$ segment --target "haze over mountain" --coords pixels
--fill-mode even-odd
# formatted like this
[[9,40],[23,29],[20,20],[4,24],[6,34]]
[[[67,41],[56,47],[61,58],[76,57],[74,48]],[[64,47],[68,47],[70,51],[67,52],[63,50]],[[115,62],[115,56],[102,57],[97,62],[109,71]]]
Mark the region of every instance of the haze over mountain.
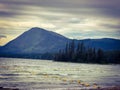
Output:
[[[71,41],[73,39],[70,39],[54,32],[45,30],[45,29],[40,28],[36,27],[33,28],[25,32],[21,35],[15,39],[11,41],[4,46],[0,48],[0,53],[8,53],[17,54],[32,53],[36,54],[34,53],[45,53],[50,52],[48,53],[58,52],[59,49],[65,48],[66,43]],[[89,39],[79,40],[75,40],[75,43],[81,42],[85,42],[84,43],[87,47],[91,47],[100,48],[104,50],[120,50],[120,40],[107,38],[102,38],[104,39]]]

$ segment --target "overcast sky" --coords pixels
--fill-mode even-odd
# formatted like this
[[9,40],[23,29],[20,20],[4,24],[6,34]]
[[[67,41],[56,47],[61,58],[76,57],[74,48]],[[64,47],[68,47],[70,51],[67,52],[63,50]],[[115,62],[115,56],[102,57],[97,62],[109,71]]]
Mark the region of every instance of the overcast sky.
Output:
[[120,0],[0,0],[0,45],[3,45],[15,38],[24,32],[28,30],[33,27],[38,27],[42,28],[59,33],[67,37],[76,39],[95,38],[115,38],[120,39]]

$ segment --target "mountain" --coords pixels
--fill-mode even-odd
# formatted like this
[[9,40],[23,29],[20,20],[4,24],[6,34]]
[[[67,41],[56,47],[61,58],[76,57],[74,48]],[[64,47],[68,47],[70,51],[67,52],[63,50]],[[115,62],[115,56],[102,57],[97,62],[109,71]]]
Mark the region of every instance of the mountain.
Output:
[[55,33],[54,32],[45,30],[45,29],[35,27],[25,32],[21,35],[15,39],[11,41],[4,46],[2,48],[1,52],[6,53],[18,53],[16,54],[23,53],[39,53],[54,52],[58,51],[58,49],[60,49],[64,47],[65,47],[66,42],[70,42],[68,41],[71,40],[59,34]]
[[[66,43],[72,41],[72,39],[67,38],[61,35],[54,32],[45,30],[45,29],[35,27],[25,32],[21,35],[15,39],[6,44],[5,46],[1,47],[0,48],[0,53],[15,54],[34,54],[45,53],[50,52],[48,53],[58,52],[59,49],[65,48]],[[104,39],[89,39],[79,40],[75,40],[75,43],[81,42],[85,42],[84,43],[87,47],[100,48],[104,50],[120,50],[120,40],[107,38],[102,38]]]
[[89,47],[92,47],[97,49],[100,48],[106,51],[109,50],[120,50],[120,40],[118,39],[107,38],[104,38],[100,39],[89,39],[81,40],[79,41],[84,42],[85,45]]

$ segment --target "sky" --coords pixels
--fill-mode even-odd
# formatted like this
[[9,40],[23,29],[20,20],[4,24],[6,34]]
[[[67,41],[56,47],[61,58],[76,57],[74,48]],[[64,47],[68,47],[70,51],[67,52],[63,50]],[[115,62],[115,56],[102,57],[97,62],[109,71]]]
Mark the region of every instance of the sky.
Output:
[[6,44],[7,43],[20,35],[24,32],[28,30],[33,27],[38,27],[46,29],[50,31],[56,32],[65,36],[69,38],[76,39],[81,39],[92,38],[90,39],[99,38],[113,38],[120,39],[120,0],[0,0],[0,44],[1,46]]

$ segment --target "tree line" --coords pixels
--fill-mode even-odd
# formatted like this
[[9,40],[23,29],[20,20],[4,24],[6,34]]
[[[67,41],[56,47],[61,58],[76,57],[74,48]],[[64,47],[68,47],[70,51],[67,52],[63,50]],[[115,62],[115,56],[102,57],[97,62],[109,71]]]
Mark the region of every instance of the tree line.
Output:
[[98,49],[85,46],[83,42],[74,43],[76,42],[73,39],[71,42],[67,43],[64,49],[60,49],[57,53],[43,53],[45,54],[37,53],[31,53],[27,54],[27,53],[20,54],[4,53],[0,53],[0,57],[4,57],[17,58],[21,58],[36,59],[41,59],[52,60],[56,61],[69,62],[84,63],[91,63],[106,64],[120,64],[120,50],[107,51],[101,50],[103,49]]
[[[101,64],[112,63],[120,63],[120,52],[118,51],[119,52],[115,51],[112,51],[112,53],[108,51],[107,52],[102,50],[103,49],[98,49],[87,47],[85,46],[83,42],[81,44],[80,42],[77,44],[75,44],[74,40],[71,42],[66,44],[66,45],[65,49],[58,50],[60,51],[56,54],[55,53],[54,60],[56,61],[71,62],[87,63],[97,63]],[[112,58],[111,56],[112,54]],[[116,55],[113,55],[114,54]]]

